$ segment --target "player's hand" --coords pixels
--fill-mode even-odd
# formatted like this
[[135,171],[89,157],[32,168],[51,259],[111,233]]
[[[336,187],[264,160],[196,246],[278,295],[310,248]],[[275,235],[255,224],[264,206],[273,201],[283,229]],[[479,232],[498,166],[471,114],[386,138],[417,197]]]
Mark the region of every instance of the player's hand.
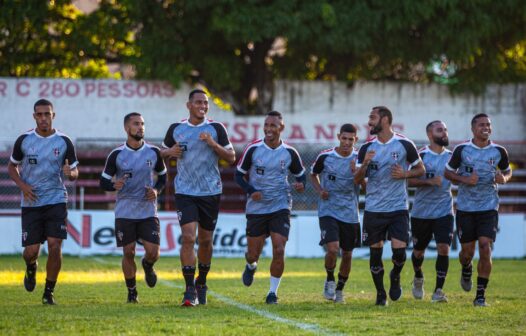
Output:
[[31,203],[35,202],[37,201],[37,197],[34,191],[33,190],[31,185],[24,183],[23,182],[20,186],[20,188],[23,194],[24,200],[28,201]]
[[319,194],[321,199],[326,200],[330,199],[329,198],[329,192],[323,189],[322,189]]
[[392,178],[397,179],[404,179],[408,176],[406,176],[406,171],[398,164],[394,164],[391,169],[391,174]]
[[303,193],[305,188],[303,183],[299,182],[295,182],[292,184],[293,188],[297,191],[295,192]]
[[495,178],[495,182],[499,184],[505,184],[507,182],[506,179],[503,174],[500,171],[496,173]]
[[468,176],[466,180],[466,184],[469,185],[473,186],[476,185],[479,179],[479,178],[478,174],[474,171],[473,172],[470,176]]
[[153,188],[150,186],[145,186],[145,198],[149,201],[155,201],[157,198],[157,190]]
[[169,148],[166,152],[170,158],[181,158],[183,154],[183,150],[181,146],[176,142],[173,146]]
[[260,201],[262,198],[262,193],[260,191],[257,191],[253,192],[250,196],[253,201]]
[[374,157],[376,153],[374,150],[372,150],[367,152],[366,153],[364,159],[363,164],[368,165],[370,162]]
[[353,174],[355,173],[357,169],[356,166],[356,161],[353,159],[350,164],[350,167]]
[[435,176],[427,181],[432,185],[430,186],[434,186],[441,187],[442,183],[442,177],[440,176]]
[[114,184],[114,188],[118,191],[120,191],[124,186],[128,177],[128,176],[126,173],[123,177],[117,180],[116,181]]
[[199,135],[199,139],[207,143],[210,147],[214,147],[216,144],[216,143],[213,138],[211,134],[207,132],[201,132]]
[[71,178],[72,174],[72,170],[71,170],[68,159],[65,159],[65,162],[62,169],[63,171],[64,176],[68,178],[68,179]]

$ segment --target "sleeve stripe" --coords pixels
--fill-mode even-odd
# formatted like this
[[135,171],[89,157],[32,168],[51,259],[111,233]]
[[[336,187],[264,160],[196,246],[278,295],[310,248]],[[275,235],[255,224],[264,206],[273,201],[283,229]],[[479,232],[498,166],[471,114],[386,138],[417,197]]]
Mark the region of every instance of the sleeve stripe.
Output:
[[445,167],[446,167],[447,170],[455,172],[456,170],[457,169],[453,169],[449,164],[448,162]]
[[113,179],[111,178],[113,177],[109,175],[104,172],[103,171],[101,175],[104,179],[105,178],[109,180]]
[[10,160],[12,163],[17,165],[21,163],[23,161],[21,160],[19,161],[14,159],[12,155],[10,158]]
[[156,173],[159,175],[165,175],[167,173],[167,169],[166,167],[163,171]]

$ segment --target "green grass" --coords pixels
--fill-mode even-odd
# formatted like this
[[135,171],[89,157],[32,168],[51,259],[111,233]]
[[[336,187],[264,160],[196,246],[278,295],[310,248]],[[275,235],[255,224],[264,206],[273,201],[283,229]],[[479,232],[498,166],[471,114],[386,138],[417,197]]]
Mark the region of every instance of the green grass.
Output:
[[[288,259],[284,276],[279,290],[280,304],[276,306],[266,306],[264,300],[268,287],[268,259],[261,260],[254,284],[248,289],[241,284],[240,277],[245,262],[240,259],[214,259],[208,281],[209,289],[220,296],[209,295],[209,305],[190,309],[179,307],[183,282],[177,258],[163,257],[156,266],[161,280],[154,289],[146,288],[138,259],[138,286],[140,305],[125,304],[127,293],[117,257],[85,258],[65,257],[55,294],[58,305],[53,307],[43,306],[41,300],[44,279],[45,257],[41,257],[35,292],[25,292],[22,282],[25,267],[21,257],[0,257],[0,335],[55,334],[131,334],[246,335],[300,335],[312,333],[329,334],[420,335],[426,334],[509,335],[526,334],[526,267],[524,260],[495,260],[487,294],[489,308],[476,308],[471,305],[475,293],[464,293],[458,283],[460,271],[457,259],[452,259],[445,290],[449,298],[448,304],[434,304],[429,301],[434,284],[434,259],[427,259],[424,268],[427,279],[425,300],[417,301],[412,298],[410,286],[412,275],[410,263],[406,264],[402,277],[404,293],[399,302],[390,302],[388,307],[373,306],[375,295],[367,260],[354,260],[350,279],[346,287],[346,304],[338,305],[324,300],[321,295],[325,273],[322,259]],[[225,302],[225,297],[236,302],[287,320],[281,323]],[[313,333],[298,327],[299,323],[317,328]],[[390,261],[384,261],[387,271],[392,267]]]

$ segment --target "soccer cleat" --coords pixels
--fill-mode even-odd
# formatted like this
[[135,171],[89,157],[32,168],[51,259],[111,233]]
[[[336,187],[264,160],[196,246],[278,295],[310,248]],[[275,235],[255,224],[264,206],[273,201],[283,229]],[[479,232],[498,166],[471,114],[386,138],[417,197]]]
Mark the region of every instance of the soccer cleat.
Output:
[[196,284],[196,289],[198,304],[201,305],[206,305],[207,301],[207,292],[208,288],[206,284],[200,285],[201,284]]
[[380,306],[386,306],[388,305],[387,298],[385,291],[381,292],[377,292],[376,302],[375,305]]
[[135,290],[128,290],[128,294],[127,303],[135,303],[133,304],[139,303],[138,298],[138,292]]
[[26,291],[31,292],[33,291],[36,285],[36,266],[34,271],[33,269],[32,271],[26,269],[26,272],[24,278],[24,286],[26,290]]
[[278,304],[278,298],[274,292],[269,292],[266,298],[266,304]]
[[344,297],[343,290],[337,290],[335,291],[335,295],[334,302],[337,303],[344,303],[345,301]]
[[187,287],[186,291],[185,291],[181,306],[189,307],[193,307],[197,305],[198,303],[196,299],[196,288],[194,287]]
[[424,282],[424,278],[420,278],[414,277],[412,284],[412,293],[414,298],[419,300],[423,298],[424,296],[424,286],[423,288]]
[[488,303],[487,305],[485,298],[483,297],[478,297],[473,301],[473,305],[477,307],[488,307],[489,305]]
[[254,275],[257,269],[257,267],[252,270],[250,269],[248,265],[246,265],[242,277],[243,284],[248,287],[252,284],[254,279]]
[[44,293],[42,299],[42,303],[45,305],[54,305],[56,304],[54,298],[53,292],[51,291],[44,291]]
[[148,286],[151,288],[155,287],[157,280],[157,276],[155,271],[153,267],[153,265],[150,265],[146,264],[145,259],[143,258],[141,263],[145,274],[145,280]]
[[323,294],[326,299],[329,300],[335,300],[335,295],[336,285],[335,281],[325,281]]
[[394,275],[394,274],[392,270],[390,273],[390,278],[391,282],[389,292],[389,296],[392,301],[396,301],[401,297],[402,293],[402,289],[400,285],[400,275]]
[[437,288],[435,292],[433,293],[432,298],[432,302],[442,302],[447,303],[448,301],[447,297],[441,288]]

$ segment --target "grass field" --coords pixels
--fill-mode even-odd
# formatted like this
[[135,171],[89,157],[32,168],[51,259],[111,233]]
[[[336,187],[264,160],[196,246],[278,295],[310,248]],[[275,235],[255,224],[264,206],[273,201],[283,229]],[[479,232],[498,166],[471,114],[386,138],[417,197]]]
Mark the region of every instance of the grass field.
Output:
[[[526,335],[526,264],[524,260],[495,260],[487,295],[488,302],[492,305],[487,308],[476,308],[471,305],[475,293],[464,293],[459,286],[459,265],[456,259],[451,260],[450,270],[445,289],[450,301],[446,304],[434,304],[429,301],[434,284],[434,259],[425,260],[424,267],[427,278],[425,300],[417,301],[412,298],[410,287],[412,276],[410,264],[406,264],[402,277],[404,294],[399,302],[390,302],[389,307],[375,307],[373,285],[366,260],[354,260],[350,281],[346,287],[346,304],[337,304],[324,300],[321,295],[325,274],[322,259],[288,259],[284,276],[279,291],[280,305],[267,306],[264,301],[268,286],[268,259],[261,260],[254,284],[249,289],[243,286],[239,278],[245,262],[240,259],[214,259],[209,278],[209,305],[192,308],[179,307],[183,282],[178,259],[163,257],[156,266],[160,280],[154,289],[148,288],[144,282],[139,258],[138,286],[140,305],[126,304],[126,290],[120,269],[118,257],[78,258],[65,256],[55,295],[58,305],[50,307],[41,304],[46,257],[41,257],[35,292],[25,292],[22,283],[25,266],[20,256],[0,257],[0,335],[57,334],[106,334],[244,335],[363,334],[386,335],[459,334],[474,335]],[[391,269],[391,261],[385,261],[386,269]]]

